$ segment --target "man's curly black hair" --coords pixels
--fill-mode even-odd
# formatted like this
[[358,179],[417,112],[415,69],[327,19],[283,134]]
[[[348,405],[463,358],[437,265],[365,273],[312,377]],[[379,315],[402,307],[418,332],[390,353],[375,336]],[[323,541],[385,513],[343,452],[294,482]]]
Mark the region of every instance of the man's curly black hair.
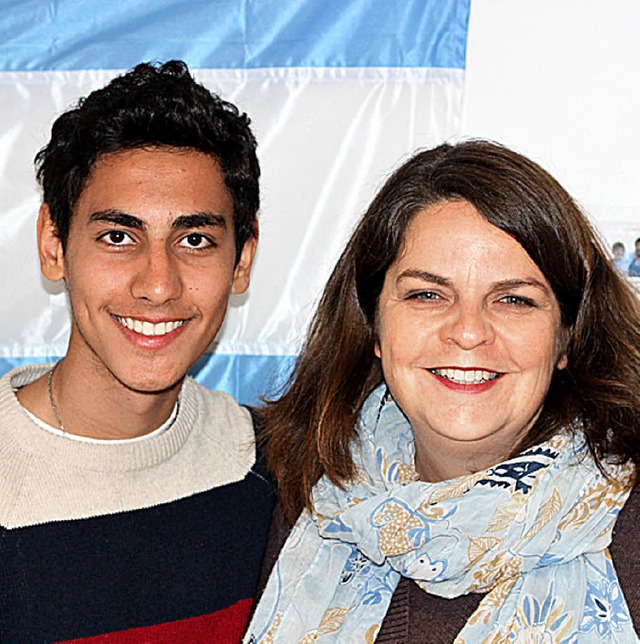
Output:
[[71,218],[78,200],[97,160],[104,154],[143,147],[164,146],[193,149],[214,157],[220,165],[226,186],[233,200],[236,260],[246,241],[254,234],[254,223],[259,206],[259,166],[256,154],[256,140],[249,127],[249,118],[234,105],[223,100],[195,81],[184,61],[173,60],[162,64],[143,63],[80,100],[74,108],[64,113],[53,123],[50,142],[37,153],[35,160],[37,178],[43,190],[43,196],[64,248],[68,239]]

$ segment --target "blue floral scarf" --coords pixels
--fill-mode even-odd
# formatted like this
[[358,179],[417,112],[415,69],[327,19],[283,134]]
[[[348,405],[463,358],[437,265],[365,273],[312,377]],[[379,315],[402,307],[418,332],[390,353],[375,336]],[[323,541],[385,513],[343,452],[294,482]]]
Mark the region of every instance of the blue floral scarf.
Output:
[[450,599],[473,591],[487,594],[456,639],[456,644],[541,642],[559,644],[582,642],[639,642],[607,548],[617,516],[628,496],[634,475],[633,465],[606,464],[607,479],[592,460],[580,432],[566,432],[480,473],[436,483],[419,482],[413,466],[414,446],[411,427],[383,385],[370,394],[361,412],[353,454],[359,476],[342,491],[324,476],[313,490],[314,515],[304,512],[295,525],[279,557],[245,639],[246,643],[374,642],[401,575],[414,579],[424,591]]

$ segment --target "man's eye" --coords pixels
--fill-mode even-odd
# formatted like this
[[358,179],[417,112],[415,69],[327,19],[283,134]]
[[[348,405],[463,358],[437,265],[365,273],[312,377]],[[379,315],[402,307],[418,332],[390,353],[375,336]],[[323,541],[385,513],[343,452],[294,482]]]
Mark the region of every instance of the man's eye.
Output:
[[180,240],[180,245],[192,249],[201,249],[209,247],[214,245],[212,241],[204,235],[199,233],[191,233]]
[[105,242],[110,245],[117,246],[123,246],[132,244],[133,242],[132,238],[125,232],[121,230],[110,230],[102,235],[99,239]]

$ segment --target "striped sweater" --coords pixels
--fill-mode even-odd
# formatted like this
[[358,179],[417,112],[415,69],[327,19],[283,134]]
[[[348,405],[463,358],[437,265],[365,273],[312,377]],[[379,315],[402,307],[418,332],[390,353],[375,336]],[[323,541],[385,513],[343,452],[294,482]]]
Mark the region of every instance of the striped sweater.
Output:
[[86,642],[239,642],[251,611],[275,493],[262,464],[256,457],[253,427],[249,412],[224,393],[209,391],[189,378],[184,382],[178,416],[168,431],[145,440],[125,444],[83,443],[52,434],[32,423],[13,392],[44,373],[48,366],[31,366],[12,371],[0,380],[0,642],[44,642],[78,640]]

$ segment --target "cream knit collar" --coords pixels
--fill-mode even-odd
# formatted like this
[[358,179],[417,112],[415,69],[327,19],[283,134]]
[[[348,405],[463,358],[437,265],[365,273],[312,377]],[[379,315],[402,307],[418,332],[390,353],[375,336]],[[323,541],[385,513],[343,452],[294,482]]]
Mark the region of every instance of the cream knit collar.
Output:
[[14,393],[15,389],[30,383],[51,369],[52,364],[22,366],[0,379],[0,418],[12,431],[3,435],[2,440],[12,442],[19,448],[43,456],[54,455],[70,465],[90,470],[109,471],[123,471],[147,468],[157,464],[171,457],[180,448],[187,438],[196,419],[197,407],[194,392],[195,384],[190,378],[186,379],[182,389],[180,411],[170,431],[140,442],[90,443],[75,441],[45,431],[30,419]]

